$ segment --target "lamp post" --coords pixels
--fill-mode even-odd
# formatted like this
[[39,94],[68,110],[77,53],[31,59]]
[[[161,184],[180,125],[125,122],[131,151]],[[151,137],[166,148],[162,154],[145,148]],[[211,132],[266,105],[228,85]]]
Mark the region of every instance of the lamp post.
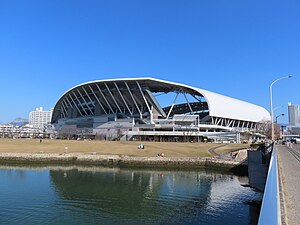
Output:
[[[279,126],[278,126],[278,122],[277,121],[278,117],[286,115],[283,113],[281,114],[280,114],[277,116],[275,117],[276,131],[277,129],[279,127],[279,137],[282,138],[282,135],[280,131],[280,126]],[[275,134],[275,127],[274,129],[274,136]]]
[[272,96],[273,98],[272,89],[273,85],[277,82],[284,79],[290,78],[293,76],[289,75],[288,76],[282,77],[275,80],[270,84],[270,105],[271,121],[271,137],[273,142],[275,140],[274,135],[274,124],[273,119],[274,121],[273,108],[273,101]]
[[277,121],[278,117],[286,115],[283,113],[275,117],[275,122],[277,125]]

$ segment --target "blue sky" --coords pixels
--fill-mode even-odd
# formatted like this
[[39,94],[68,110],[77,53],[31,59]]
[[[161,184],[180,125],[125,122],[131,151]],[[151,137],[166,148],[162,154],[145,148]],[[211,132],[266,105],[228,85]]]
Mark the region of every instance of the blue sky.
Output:
[[[28,117],[28,112],[40,106],[50,109],[64,92],[75,85],[92,80],[125,77],[153,77],[188,84],[257,104],[269,109],[269,85],[276,78],[292,74],[294,78],[281,81],[274,85],[274,107],[281,107],[274,114],[287,113],[287,102],[300,104],[300,2],[296,0],[273,1],[207,0],[93,0],[80,1],[48,0],[43,1],[37,0],[0,0],[0,105],[0,123],[9,122],[18,117]],[[280,122],[287,121],[286,115]]]

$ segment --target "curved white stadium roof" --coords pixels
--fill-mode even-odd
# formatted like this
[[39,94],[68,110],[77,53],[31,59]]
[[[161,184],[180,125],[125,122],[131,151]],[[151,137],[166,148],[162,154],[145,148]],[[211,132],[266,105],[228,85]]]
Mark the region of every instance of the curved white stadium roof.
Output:
[[264,120],[271,120],[270,115],[268,111],[264,108],[260,106],[243,101],[222,95],[215,93],[202,89],[198,89],[199,93],[203,95],[207,101],[209,106],[209,115],[213,117],[229,118],[231,119],[244,120],[248,121],[257,122]]
[[183,86],[193,89],[203,96],[206,100],[208,104],[209,108],[209,115],[212,117],[230,118],[231,119],[250,121],[255,122],[259,122],[265,120],[271,120],[269,112],[264,108],[260,106],[250,103],[216,93],[202,89],[190,86],[177,83],[160,80],[159,79],[147,78],[162,82],[166,82],[172,84]]
[[264,108],[260,106],[250,103],[233,98],[202,89],[178,83],[162,80],[154,78],[147,77],[145,78],[123,78],[102,80],[98,80],[85,83],[76,86],[65,92],[57,103],[57,106],[61,99],[68,93],[76,88],[95,83],[109,82],[130,81],[135,81],[144,82],[154,87],[156,84],[159,88],[166,87],[170,87],[174,86],[183,88],[188,91],[202,95],[206,100],[208,104],[209,112],[209,116],[214,117],[225,118],[245,121],[258,122],[265,120],[271,120],[270,115],[268,111]]

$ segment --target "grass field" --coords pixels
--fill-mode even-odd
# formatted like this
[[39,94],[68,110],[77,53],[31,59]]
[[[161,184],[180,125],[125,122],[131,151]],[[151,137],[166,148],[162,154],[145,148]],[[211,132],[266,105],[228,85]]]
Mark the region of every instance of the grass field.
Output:
[[136,142],[131,141],[125,142],[118,141],[114,142],[108,141],[87,141],[65,140],[44,140],[40,143],[39,139],[0,139],[0,153],[41,153],[39,152],[48,153],[62,153],[66,152],[71,153],[95,153],[105,155],[116,155],[139,156],[143,156],[148,157],[157,156],[158,153],[163,152],[166,157],[208,157],[213,156],[207,151],[210,149],[215,147],[222,146],[216,152],[220,153],[242,148],[246,148],[250,146],[243,144],[230,144],[223,146],[225,144],[205,143],[192,143],[158,142],[143,142],[145,149],[141,150],[136,147],[142,142]]

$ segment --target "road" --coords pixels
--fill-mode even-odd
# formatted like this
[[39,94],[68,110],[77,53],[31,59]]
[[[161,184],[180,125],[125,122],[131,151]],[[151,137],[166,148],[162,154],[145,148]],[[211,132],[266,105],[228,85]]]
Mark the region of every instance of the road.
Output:
[[300,145],[294,144],[290,147],[277,145],[278,153],[279,171],[281,184],[280,191],[283,204],[282,212],[283,216],[283,224],[294,225],[299,224],[300,218],[300,193],[299,189],[300,183]]

